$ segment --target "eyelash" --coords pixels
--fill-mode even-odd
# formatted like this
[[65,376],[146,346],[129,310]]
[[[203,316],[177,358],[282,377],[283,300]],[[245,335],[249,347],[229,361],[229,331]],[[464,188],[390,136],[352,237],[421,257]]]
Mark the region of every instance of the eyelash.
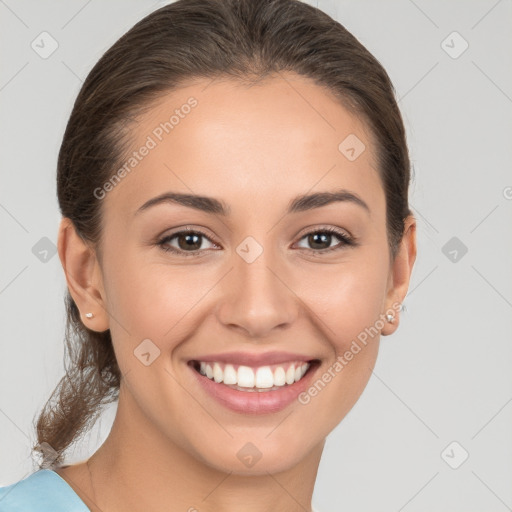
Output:
[[[320,250],[310,249],[303,249],[315,256],[321,256],[327,253],[339,250],[347,246],[353,246],[357,245],[355,239],[336,229],[331,227],[317,229],[306,233],[299,239],[299,241],[312,234],[327,233],[331,235],[335,235],[339,238],[341,242],[339,245],[325,249]],[[181,256],[190,257],[198,257],[203,256],[204,250],[186,251],[180,250],[170,246],[168,244],[171,240],[180,235],[187,234],[198,235],[207,239],[211,242],[215,244],[205,233],[200,230],[185,229],[164,237],[156,243],[160,248],[166,252],[170,252]]]

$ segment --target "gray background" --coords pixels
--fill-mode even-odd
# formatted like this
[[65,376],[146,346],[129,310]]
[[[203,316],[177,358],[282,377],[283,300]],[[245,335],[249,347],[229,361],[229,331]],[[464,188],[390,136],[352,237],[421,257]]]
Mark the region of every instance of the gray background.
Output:
[[[512,83],[511,52],[512,2],[508,0],[411,1],[330,0],[318,2],[318,6],[346,26],[384,65],[394,84],[406,125],[414,173],[410,201],[418,220],[418,256],[399,329],[392,337],[383,337],[375,372],[358,403],[328,438],[313,499],[320,511],[460,511],[499,512],[512,509],[512,370],[511,315],[512,303],[511,226],[512,208]],[[57,254],[41,252],[56,243],[59,215],[55,192],[56,158],[68,116],[83,79],[102,53],[138,20],[164,3],[146,0],[0,1],[0,128],[1,152],[0,224],[2,236],[0,271],[1,356],[0,361],[0,486],[27,476],[35,468],[29,449],[35,438],[31,422],[62,375],[65,280]],[[68,462],[80,461],[96,450],[110,428],[116,406],[111,406],[85,440],[70,455]],[[55,53],[43,59],[30,45],[45,30],[59,43]]]

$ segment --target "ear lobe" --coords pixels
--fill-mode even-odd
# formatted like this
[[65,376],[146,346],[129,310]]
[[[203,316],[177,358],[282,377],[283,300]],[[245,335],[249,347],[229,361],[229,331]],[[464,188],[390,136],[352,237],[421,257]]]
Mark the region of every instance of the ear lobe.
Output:
[[392,264],[386,303],[386,308],[395,312],[395,318],[393,323],[387,323],[381,335],[389,335],[397,330],[399,322],[399,311],[392,306],[397,303],[402,303],[408,291],[411,276],[417,253],[416,236],[416,219],[411,215],[405,219],[404,228],[404,233],[395,260]]
[[[105,306],[103,285],[101,277],[101,270],[94,249],[87,244],[78,234],[71,220],[63,216],[59,227],[57,247],[59,256],[65,275],[69,291],[80,312],[82,323],[88,328],[95,331],[102,332],[109,328],[109,317]],[[93,312],[93,317],[88,319],[85,315],[89,312]]]

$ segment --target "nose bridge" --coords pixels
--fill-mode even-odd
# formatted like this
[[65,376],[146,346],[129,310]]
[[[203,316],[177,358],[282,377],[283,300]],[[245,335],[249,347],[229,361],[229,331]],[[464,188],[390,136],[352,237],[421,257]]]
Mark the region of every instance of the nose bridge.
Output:
[[220,309],[220,319],[223,324],[237,326],[244,329],[253,336],[266,336],[273,328],[289,324],[294,319],[296,304],[293,293],[287,288],[285,276],[279,275],[283,267],[278,260],[277,251],[270,247],[264,247],[255,238],[247,237],[237,246],[233,256],[233,269],[226,285],[228,289],[223,295],[223,303]]

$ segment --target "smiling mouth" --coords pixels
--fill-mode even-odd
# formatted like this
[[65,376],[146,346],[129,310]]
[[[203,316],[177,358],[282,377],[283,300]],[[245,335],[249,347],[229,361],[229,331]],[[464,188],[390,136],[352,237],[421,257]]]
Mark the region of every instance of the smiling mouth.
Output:
[[217,383],[239,391],[250,392],[267,392],[280,390],[291,386],[300,380],[315,367],[320,364],[320,360],[314,359],[309,361],[290,361],[286,363],[277,364],[254,367],[234,364],[228,364],[221,362],[206,362],[195,360],[191,360],[188,364],[201,375]]

